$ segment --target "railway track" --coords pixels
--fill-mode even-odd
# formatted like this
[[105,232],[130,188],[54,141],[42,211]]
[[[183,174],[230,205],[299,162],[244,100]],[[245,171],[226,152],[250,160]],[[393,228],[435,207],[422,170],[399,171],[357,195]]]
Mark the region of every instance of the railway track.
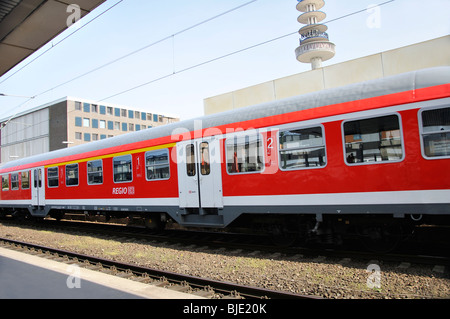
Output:
[[317,247],[293,246],[277,246],[272,243],[270,236],[265,236],[197,231],[170,230],[159,232],[150,232],[144,228],[120,225],[74,221],[62,221],[46,220],[36,223],[32,222],[28,225],[39,228],[52,230],[59,229],[63,231],[81,232],[97,236],[103,235],[109,238],[128,239],[140,241],[154,241],[163,243],[176,244],[194,249],[200,247],[207,247],[211,249],[226,249],[232,251],[240,250],[250,253],[257,251],[268,256],[278,255],[291,256],[300,255],[312,257],[342,259],[377,260],[386,262],[411,263],[417,264],[450,266],[450,258],[448,244],[440,250],[433,246],[433,242],[422,244],[425,248],[418,250],[411,249],[409,246],[401,247],[396,251],[388,253],[378,253],[365,250],[355,246],[349,247],[327,247],[321,246]]
[[[389,272],[393,272],[390,278],[402,277],[406,283],[402,286],[414,285],[420,277],[412,277],[408,274],[427,274],[425,278],[448,278],[450,260],[447,256],[418,254],[418,251],[403,251],[387,254],[376,254],[372,252],[319,247],[315,248],[293,247],[278,247],[270,244],[268,238],[214,232],[210,233],[174,230],[150,233],[142,228],[127,227],[117,225],[47,220],[36,222],[27,221],[18,223],[16,221],[2,219],[0,226],[7,227],[0,233],[9,240],[30,241],[39,245],[47,245],[48,237],[56,239],[59,244],[53,246],[70,250],[75,249],[83,254],[90,254],[93,249],[75,248],[70,242],[79,240],[86,245],[98,242],[103,243],[95,248],[95,255],[107,258],[112,255],[103,253],[117,247],[130,247],[133,251],[127,250],[119,259],[128,263],[146,265],[158,269],[168,269],[174,272],[180,271],[189,275],[213,278],[219,281],[243,283],[276,290],[292,291],[304,295],[319,296],[323,298],[338,298],[349,294],[363,297],[390,298],[386,295],[374,296],[374,291],[364,292],[362,296],[358,291],[350,293],[354,288],[344,288],[325,286],[327,278],[338,278],[342,280],[356,269],[363,269],[374,263],[380,265],[384,276]],[[118,266],[101,266],[95,260],[91,262],[85,261],[88,268],[98,269],[124,277],[136,278],[142,281],[182,291],[191,291],[208,298],[262,298],[251,294],[240,294],[236,288],[231,292],[220,288],[216,290],[210,285],[189,284],[184,275],[171,281],[167,276],[151,276],[140,271]],[[280,268],[268,270],[263,278],[255,277],[255,281],[249,280],[249,276],[238,271],[235,275],[231,273],[231,268],[244,263],[253,267],[263,265],[282,264]],[[416,298],[428,298],[435,296],[434,291],[428,294],[416,294],[414,290],[406,294],[398,293],[392,295]],[[282,279],[277,274],[284,272],[284,267],[292,262],[300,270],[290,271],[290,276]],[[157,254],[146,262],[134,257],[136,253],[145,255],[147,251]],[[75,262],[79,257],[50,257]],[[314,270],[309,278],[303,283],[311,266]],[[356,270],[355,281],[360,280],[361,272]],[[439,287],[441,283],[429,284],[423,283],[429,287]],[[255,268],[251,268],[249,273],[259,276]],[[203,256],[194,264],[193,256]],[[295,284],[289,284],[295,278],[302,278]],[[436,296],[450,296],[447,294],[438,293]],[[346,269],[344,276],[338,269]],[[383,291],[387,285],[387,282],[383,281]],[[439,291],[448,291],[448,287]],[[362,279],[363,285],[367,279]],[[208,260],[213,263],[204,263]],[[64,239],[71,238],[69,242]],[[326,278],[320,280],[313,278]],[[322,290],[333,291],[329,293]]]
[[0,245],[9,249],[13,249],[51,259],[73,264],[74,263],[87,268],[99,271],[105,271],[121,277],[131,278],[143,282],[178,291],[188,292],[201,297],[217,299],[221,298],[244,299],[321,299],[313,296],[308,296],[292,293],[242,285],[197,277],[139,266],[86,255],[39,245],[4,238],[0,238]]

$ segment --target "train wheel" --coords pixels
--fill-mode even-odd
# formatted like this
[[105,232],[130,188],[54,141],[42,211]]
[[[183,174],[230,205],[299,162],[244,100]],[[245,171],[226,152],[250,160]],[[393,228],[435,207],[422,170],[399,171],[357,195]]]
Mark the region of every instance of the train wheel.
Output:
[[297,240],[298,236],[298,232],[290,231],[286,225],[282,224],[273,224],[271,230],[272,240],[273,244],[277,246],[284,247],[291,246]]
[[62,212],[50,212],[49,214],[51,218],[53,218],[57,220],[58,222],[61,221],[64,216],[64,213]]
[[387,253],[393,251],[397,246],[403,237],[402,224],[396,221],[391,221],[381,222],[377,221],[379,222],[375,222],[358,226],[358,232],[361,237],[363,245],[369,250],[374,252],[383,253]]
[[12,214],[13,219],[17,220],[21,222],[28,220],[30,220],[32,216],[31,215],[29,212],[25,211],[18,210],[20,211],[14,211]]
[[158,213],[157,215],[148,216],[144,218],[144,221],[146,229],[153,231],[160,231],[164,229],[165,227],[165,222],[161,221],[161,217]]

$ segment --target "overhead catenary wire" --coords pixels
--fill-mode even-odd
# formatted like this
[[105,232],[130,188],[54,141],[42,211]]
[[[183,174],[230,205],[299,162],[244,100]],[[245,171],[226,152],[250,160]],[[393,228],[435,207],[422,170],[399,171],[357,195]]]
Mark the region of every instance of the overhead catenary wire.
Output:
[[140,52],[170,39],[174,39],[174,37],[193,29],[209,22],[230,13],[242,8],[253,3],[259,0],[252,0],[250,1],[226,11],[207,19],[188,27],[177,32],[173,34],[157,40],[138,49],[128,53],[122,56],[97,67],[75,77],[57,85],[40,93],[36,94],[36,96],[40,96],[53,90],[93,73],[118,62],[136,54]]
[[[255,44],[251,46],[234,51],[217,57],[188,67],[177,71],[174,69],[172,73],[165,75],[160,77],[138,85],[117,93],[99,100],[96,102],[101,102],[114,97],[124,94],[159,81],[163,80],[170,77],[202,66],[237,54],[274,42],[293,35],[298,34],[298,30],[266,41]],[[325,22],[327,24],[349,17],[367,11],[367,9],[363,9],[348,14]],[[385,2],[378,4],[378,6],[382,6],[397,0],[390,0]]]
[[[175,36],[179,35],[193,29],[205,24],[218,18],[243,8],[249,5],[258,1],[259,0],[252,0],[243,4],[230,9],[207,19],[194,24],[188,27],[183,29],[163,38],[146,45],[140,48],[99,66],[73,78],[66,81],[46,90],[39,93],[35,95],[29,100],[15,108],[18,111],[6,122],[8,123],[12,120],[22,107],[32,99],[45,94],[72,82],[120,61],[165,41],[172,38],[173,48],[174,48],[174,43]],[[54,47],[53,45],[51,48],[47,50],[10,76],[0,83],[2,83],[34,61]],[[123,1],[121,0],[113,6],[108,9],[85,25],[83,27],[99,17]],[[60,43],[69,37],[76,32],[80,30],[78,29],[57,43],[56,45]],[[175,49],[174,49],[173,56],[173,62],[175,66]],[[5,125],[3,125],[0,129],[1,130]],[[173,71],[175,74],[175,69]]]
[[[265,45],[299,33],[296,31],[283,35],[246,47],[197,64],[178,70],[174,68],[172,72],[162,76],[124,90],[98,100],[96,102],[101,102],[109,99],[135,90],[148,85],[158,82],[176,75],[211,63],[264,45]],[[235,11],[259,0],[253,0],[215,16],[186,28],[171,35],[156,41],[107,63],[89,71],[72,79],[40,93],[34,96],[33,98],[37,97],[62,86],[101,69],[107,66],[124,59],[150,47],[169,39],[173,39],[175,35],[177,35],[213,20],[228,13]],[[367,11],[368,8],[356,11],[325,22],[327,24]],[[390,0],[379,4],[376,6],[383,6],[397,0]],[[27,101],[18,107],[21,107],[30,101]]]
[[[46,50],[32,60],[10,75],[0,82],[0,85],[6,81],[13,76],[25,68],[32,63],[51,50],[70,37],[77,32],[108,12],[119,4],[125,0],[119,0],[119,1],[101,13],[91,20],[68,35]],[[0,131],[7,125],[19,114],[21,108],[27,104],[38,96],[44,93],[38,94],[31,97],[26,101],[22,103],[15,108],[16,112],[0,127]]]
[[119,4],[125,0],[119,0],[119,1],[89,21],[85,24],[79,27],[75,30],[56,43],[52,43],[51,47],[46,50],[27,63],[10,75],[1,81],[0,80],[0,84],[1,84],[5,82],[19,72],[31,64],[42,56],[44,55],[64,41],[82,29],[108,12]]
[[297,32],[294,32],[275,38],[254,45],[235,51],[223,55],[191,66],[185,68],[177,71],[174,70],[173,72],[168,74],[152,80],[141,84],[107,97],[101,99],[96,102],[100,102],[126,93],[148,85],[165,79],[178,74],[188,71],[207,64],[238,54],[269,43],[273,42],[292,35]]

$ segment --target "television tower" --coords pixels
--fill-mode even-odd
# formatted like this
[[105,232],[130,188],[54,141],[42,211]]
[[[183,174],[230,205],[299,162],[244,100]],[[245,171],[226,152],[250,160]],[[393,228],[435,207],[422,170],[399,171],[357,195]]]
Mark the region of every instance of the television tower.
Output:
[[297,9],[298,11],[303,12],[297,19],[300,24],[307,24],[299,30],[300,37],[300,46],[295,50],[296,54],[297,60],[303,63],[311,63],[313,70],[322,67],[322,62],[333,58],[335,54],[335,44],[329,41],[329,38],[327,33],[328,27],[319,23],[326,18],[326,14],[320,10],[325,4],[324,0],[298,0]]

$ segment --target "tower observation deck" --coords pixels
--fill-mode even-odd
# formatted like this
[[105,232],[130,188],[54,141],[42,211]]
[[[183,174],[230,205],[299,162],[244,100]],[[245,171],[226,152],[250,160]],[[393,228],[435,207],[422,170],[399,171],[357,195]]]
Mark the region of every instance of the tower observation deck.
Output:
[[324,0],[298,0],[297,9],[298,11],[303,12],[297,19],[300,24],[307,24],[299,30],[300,37],[300,46],[295,50],[296,54],[297,60],[303,63],[311,63],[313,70],[322,67],[322,62],[333,58],[335,54],[335,44],[329,41],[329,38],[327,33],[328,27],[319,23],[326,18],[326,14],[320,10],[325,4]]

